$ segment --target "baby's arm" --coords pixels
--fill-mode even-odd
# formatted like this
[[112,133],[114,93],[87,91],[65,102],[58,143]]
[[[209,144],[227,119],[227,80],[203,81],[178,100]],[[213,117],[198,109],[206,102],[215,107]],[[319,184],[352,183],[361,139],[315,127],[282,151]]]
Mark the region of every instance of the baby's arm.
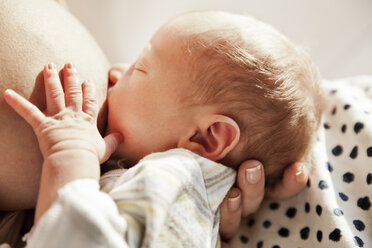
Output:
[[35,219],[35,224],[43,214],[57,198],[57,190],[69,182],[81,178],[92,178],[98,180],[100,173],[100,163],[106,160],[116,148],[120,142],[121,138],[119,134],[112,134],[103,139],[100,134],[96,126],[98,111],[98,105],[96,99],[94,85],[89,82],[85,82],[81,85],[78,81],[75,68],[70,64],[66,64],[63,70],[63,86],[61,85],[56,68],[52,63],[44,67],[43,71],[45,86],[47,108],[43,113],[35,106],[28,101],[11,90],[7,90],[4,94],[4,98],[9,105],[31,125],[38,139],[40,148],[44,159]]

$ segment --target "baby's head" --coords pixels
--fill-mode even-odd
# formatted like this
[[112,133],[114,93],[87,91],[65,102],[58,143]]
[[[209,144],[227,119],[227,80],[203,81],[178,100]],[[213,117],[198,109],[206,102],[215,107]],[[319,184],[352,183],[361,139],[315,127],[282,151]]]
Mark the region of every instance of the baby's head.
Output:
[[127,158],[129,162],[134,163],[147,154],[178,147],[191,150],[203,156],[233,167],[237,166],[246,159],[258,159],[264,164],[268,183],[274,182],[280,177],[284,168],[291,163],[306,158],[316,130],[319,125],[321,112],[320,105],[321,98],[318,72],[305,52],[268,25],[249,17],[219,12],[201,12],[185,14],[172,19],[157,31],[139,58],[111,90],[108,98],[109,108],[108,131],[119,131],[124,135],[124,141],[118,150],[118,154]]

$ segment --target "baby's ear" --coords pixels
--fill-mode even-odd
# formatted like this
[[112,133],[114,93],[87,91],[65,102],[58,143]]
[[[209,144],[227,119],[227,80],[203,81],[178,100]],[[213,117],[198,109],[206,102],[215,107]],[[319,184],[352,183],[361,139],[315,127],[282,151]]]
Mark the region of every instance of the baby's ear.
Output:
[[218,161],[225,157],[234,147],[238,144],[240,136],[240,131],[239,127],[236,122],[232,119],[224,115],[217,115],[213,114],[201,118],[193,132],[185,136],[179,141],[178,146],[180,148],[184,148],[192,151],[202,156],[214,161]]

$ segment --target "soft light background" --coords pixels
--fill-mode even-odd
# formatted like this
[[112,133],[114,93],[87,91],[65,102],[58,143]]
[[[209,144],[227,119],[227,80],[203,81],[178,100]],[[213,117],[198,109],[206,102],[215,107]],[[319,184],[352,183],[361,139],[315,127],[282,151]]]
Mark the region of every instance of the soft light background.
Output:
[[66,0],[70,10],[88,29],[96,39],[108,57],[111,63],[126,62],[132,62],[137,56],[145,43],[159,26],[172,16],[186,11],[197,10],[223,10],[252,15],[261,20],[270,23],[294,41],[307,47],[313,59],[319,67],[324,78],[331,79],[360,74],[372,74],[372,0],[233,0],[138,0],[134,1],[126,0]]

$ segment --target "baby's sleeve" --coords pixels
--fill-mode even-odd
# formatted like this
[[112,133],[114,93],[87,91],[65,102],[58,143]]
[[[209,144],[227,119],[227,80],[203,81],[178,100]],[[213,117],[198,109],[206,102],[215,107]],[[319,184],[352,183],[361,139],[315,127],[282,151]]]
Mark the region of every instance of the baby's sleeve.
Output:
[[121,217],[114,201],[106,194],[100,191],[98,182],[92,179],[80,179],[69,183],[59,190],[59,194],[58,198],[52,205],[48,211],[43,215],[38,224],[31,232],[27,241],[27,247],[31,248],[36,247],[40,248],[47,247],[118,247],[129,247],[123,238],[127,227],[125,219]]
[[[201,164],[191,155],[186,152],[177,150],[172,152],[155,154],[147,157],[138,164],[119,177],[107,192],[100,191],[98,183],[94,180],[84,179],[71,182],[63,187],[59,192],[58,198],[40,220],[38,224],[31,233],[27,247],[88,247],[92,248],[97,247],[215,247],[218,243],[218,205],[231,185],[227,183],[223,187],[212,180],[207,180],[210,185],[210,192],[223,191],[218,195],[208,194]],[[213,161],[211,166],[203,165],[211,178],[217,172]],[[220,176],[226,177],[222,170]]]

